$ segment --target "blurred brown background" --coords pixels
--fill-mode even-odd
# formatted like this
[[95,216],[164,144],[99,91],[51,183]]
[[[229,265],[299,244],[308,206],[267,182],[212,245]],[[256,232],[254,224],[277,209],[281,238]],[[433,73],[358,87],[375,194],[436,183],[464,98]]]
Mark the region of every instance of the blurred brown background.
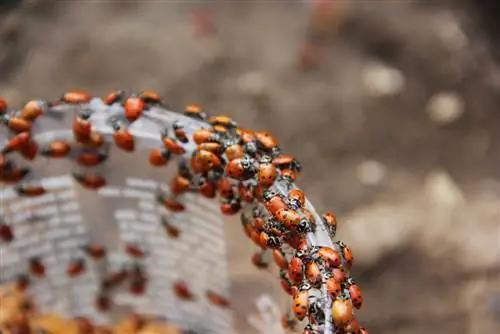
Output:
[[[301,161],[305,170],[299,183],[319,210],[334,210],[340,217],[339,237],[352,247],[357,261],[354,274],[365,291],[366,304],[359,317],[373,333],[500,333],[500,233],[499,196],[500,186],[499,113],[500,68],[497,61],[497,29],[495,21],[500,11],[486,1],[342,1],[319,9],[308,1],[207,1],[202,3],[173,1],[4,1],[0,21],[0,93],[14,105],[30,98],[54,98],[67,89],[82,88],[101,95],[112,89],[157,89],[175,110],[192,101],[204,105],[213,112],[231,115],[246,127],[270,130],[280,138],[283,147]],[[245,299],[251,284],[258,284],[258,278],[236,274],[233,296]],[[210,31],[210,18],[214,21],[215,31]],[[311,68],[299,68],[300,60]],[[196,28],[207,33],[197,37]],[[239,262],[239,252],[232,255]],[[205,16],[195,15],[200,9]]]

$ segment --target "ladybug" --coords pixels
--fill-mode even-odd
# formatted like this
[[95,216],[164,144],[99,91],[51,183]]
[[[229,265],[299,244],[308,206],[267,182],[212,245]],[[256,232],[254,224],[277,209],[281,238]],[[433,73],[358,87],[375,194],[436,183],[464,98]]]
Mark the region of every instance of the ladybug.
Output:
[[288,273],[289,277],[293,283],[298,284],[302,282],[303,281],[304,271],[305,267],[301,259],[297,257],[294,257],[290,260],[288,268]]
[[128,129],[119,123],[117,119],[111,119],[111,125],[114,131],[113,135],[113,139],[116,145],[121,149],[128,152],[134,151],[135,147],[135,141],[133,136]]
[[186,153],[186,151],[182,145],[182,144],[178,142],[174,139],[169,137],[166,131],[164,131],[162,135],[162,139],[164,147],[172,153],[172,154],[179,155]]
[[45,276],[46,272],[44,264],[42,263],[40,258],[36,257],[33,257],[29,259],[29,265],[30,273],[34,276],[40,278],[46,277]]
[[287,195],[287,199],[289,204],[292,209],[297,210],[304,208],[305,204],[305,196],[303,192],[301,190],[297,189],[293,189],[289,191]]
[[265,222],[263,218],[259,217],[255,217],[251,222],[254,228],[259,231],[263,231],[265,226]]
[[251,259],[254,266],[259,269],[267,269],[269,266],[269,262],[265,261],[263,257],[264,253],[264,252],[261,251],[254,254]]
[[105,294],[102,293],[98,295],[95,300],[95,308],[100,311],[103,312],[109,311],[112,307],[112,302],[110,298]]
[[268,188],[273,185],[278,175],[277,172],[276,168],[273,164],[269,163],[261,163],[258,168],[257,177],[260,186],[264,188]]
[[21,118],[31,122],[35,120],[40,116],[46,113],[47,109],[48,111],[49,104],[47,101],[37,100],[33,100],[28,102],[27,102],[21,110],[20,112],[20,116]]
[[[95,330],[94,326],[90,320],[84,317],[76,317],[75,320],[76,325],[78,329],[78,333],[93,333],[96,331]],[[46,333],[41,333],[44,334]]]
[[289,313],[286,313],[282,315],[281,320],[281,325],[283,329],[288,330],[295,330],[296,327],[298,323],[296,319],[291,317]]
[[30,132],[32,128],[32,123],[29,121],[19,117],[10,116],[6,115],[0,115],[0,122],[6,126],[12,131],[17,133],[26,132]]
[[233,144],[228,146],[227,146],[224,151],[224,153],[229,162],[230,161],[240,158],[243,158],[245,155],[245,153],[242,146],[238,144]]
[[219,155],[220,155],[222,151],[222,145],[216,142],[204,142],[206,143],[202,143],[197,146],[197,150],[203,150],[208,151],[214,154]]
[[337,242],[342,252],[342,253],[345,263],[346,268],[348,269],[352,267],[354,259],[352,252],[343,242]]
[[75,139],[79,142],[84,142],[88,140],[90,136],[92,129],[92,125],[89,120],[92,113],[88,110],[83,110],[78,113],[73,123],[73,132]]
[[107,183],[106,179],[101,176],[100,174],[94,173],[84,173],[74,172],[72,175],[75,180],[84,187],[88,189],[95,190],[99,189],[107,185]]
[[361,327],[359,331],[359,334],[369,334],[368,330],[364,327]]
[[102,163],[107,160],[109,156],[108,153],[102,152],[101,151],[97,152],[84,150],[79,154],[75,157],[75,161],[79,164],[83,166],[89,167],[96,166]]
[[172,212],[181,212],[185,210],[185,205],[174,198],[168,197],[164,194],[160,193],[156,196],[157,201],[161,204],[168,210]]
[[239,198],[231,198],[233,199],[226,200],[221,204],[220,209],[221,213],[225,215],[234,215],[238,213],[241,209],[242,208],[241,201]]
[[333,302],[332,307],[331,313],[333,321],[335,325],[343,328],[345,326],[352,320],[353,316],[353,307],[351,302],[347,297],[340,296]]
[[348,290],[351,300],[352,304],[356,309],[360,309],[362,307],[363,303],[363,298],[361,288],[356,284],[352,278],[348,278],[347,281]]
[[158,93],[151,91],[143,91],[139,94],[139,98],[145,103],[151,105],[162,105],[162,99]]
[[69,277],[76,277],[84,273],[84,272],[86,268],[85,262],[83,259],[79,258],[71,260],[67,268],[66,272]]
[[163,149],[155,148],[150,151],[149,156],[149,162],[151,166],[158,167],[165,166],[169,161],[171,156],[171,152],[165,149]]
[[23,179],[29,174],[31,170],[27,167],[21,168],[10,166],[6,169],[4,169],[0,170],[0,181],[7,183],[15,183],[19,182]]
[[2,98],[0,98],[0,113],[2,113],[2,114],[8,111],[8,105],[6,101]]
[[340,268],[334,268],[329,272],[335,281],[342,283],[347,280],[347,276],[344,270]]
[[322,273],[321,269],[317,263],[313,261],[311,261],[306,264],[305,269],[305,275],[310,284],[315,287],[319,286],[322,282]]
[[255,160],[246,154],[244,157],[235,159],[229,162],[226,166],[225,171],[228,176],[234,179],[239,180],[247,180],[253,177],[258,171],[255,165]]
[[199,192],[204,196],[207,198],[215,198],[217,193],[216,186],[214,182],[210,180],[206,179],[199,188]]
[[271,152],[277,148],[278,148],[279,144],[277,140],[273,135],[268,132],[264,131],[258,131],[254,133],[258,146],[263,150],[267,152]]
[[226,308],[230,306],[230,301],[226,298],[210,290],[206,290],[206,295],[210,302],[214,305],[224,308]]
[[177,175],[172,178],[172,179],[170,183],[170,189],[171,193],[175,195],[179,195],[189,190],[191,185],[189,180],[184,177]]
[[74,90],[76,91],[70,91],[65,93],[61,96],[60,101],[67,104],[85,104],[90,102],[92,98],[90,94],[84,91],[78,90]]
[[222,115],[218,115],[220,116],[215,116],[208,119],[208,122],[213,126],[221,126],[230,129],[235,128],[238,126],[236,122],[229,117]]
[[125,252],[130,256],[134,258],[142,258],[146,256],[148,254],[140,248],[137,244],[133,243],[126,243],[125,246]]
[[282,208],[277,211],[274,217],[288,229],[290,229],[294,228],[300,223],[301,219],[300,214],[296,211],[289,209],[284,209]]
[[222,163],[220,159],[214,154],[208,151],[201,150],[199,151],[195,151],[191,160],[191,165],[195,173],[205,173],[210,171],[216,169],[220,168]]
[[182,281],[179,281],[174,283],[173,287],[175,295],[180,299],[186,301],[195,299],[194,298],[194,296],[190,289],[186,283]]
[[147,280],[144,278],[139,276],[137,277],[133,277],[130,283],[129,290],[131,294],[136,295],[141,295],[145,293]]
[[174,239],[176,239],[180,236],[181,230],[169,223],[168,221],[165,217],[162,217],[161,223],[165,231],[168,236]]
[[361,332],[361,326],[357,319],[355,319],[354,316],[351,320],[344,328],[348,333],[358,333],[363,334],[363,332]]
[[336,277],[330,273],[329,272],[326,276],[326,281],[325,281],[327,289],[328,292],[331,297],[335,299],[336,298],[341,294],[342,290],[342,285],[340,280],[336,279]]
[[325,212],[327,213],[322,214],[322,220],[328,229],[330,236],[333,237],[336,235],[337,227],[337,221],[336,217],[333,213],[329,212]]
[[266,209],[269,213],[270,215],[275,216],[279,210],[286,209],[288,208],[283,199],[276,191],[272,190],[264,190],[263,193],[263,197],[264,205]]
[[231,199],[235,197],[235,193],[233,187],[230,180],[226,178],[221,178],[217,183],[217,189],[220,196],[225,199]]
[[116,103],[122,103],[123,100],[125,96],[125,91],[123,90],[117,90],[119,91],[114,91],[108,94],[104,99],[104,103],[108,106],[110,106]]
[[53,158],[60,158],[67,157],[71,151],[71,147],[67,142],[60,140],[53,140],[47,145],[41,149],[40,154],[43,156]]
[[220,137],[210,129],[197,129],[193,134],[193,138],[194,142],[198,145],[205,143],[214,142],[218,142],[220,139]]
[[172,128],[176,137],[180,142],[184,143],[188,143],[189,141],[183,125],[177,120],[172,123]]
[[298,321],[302,321],[307,316],[309,305],[309,288],[311,287],[304,284],[299,287],[299,291],[297,292],[293,298],[293,311],[295,315],[295,317]]
[[340,268],[342,264],[342,258],[340,254],[331,248],[329,247],[320,247],[314,252],[319,258],[325,266],[327,270],[331,270],[335,268]]
[[301,166],[300,164],[293,156],[285,154],[279,154],[272,159],[272,163],[276,166],[277,169],[282,170],[290,170],[296,173],[300,173],[301,171]]
[[97,244],[90,244],[88,245],[82,246],[81,248],[85,254],[86,254],[95,260],[99,260],[105,257],[106,253],[106,252],[105,248],[101,245]]
[[247,185],[243,184],[245,183],[240,182],[238,185],[238,192],[239,196],[244,202],[249,203],[253,203],[255,199],[253,192],[253,186],[249,184]]
[[30,141],[27,145],[21,149],[19,153],[20,153],[23,158],[29,161],[33,161],[38,153],[39,148],[38,144],[34,141]]
[[127,120],[132,123],[142,116],[143,113],[146,108],[146,105],[143,100],[136,96],[132,95],[125,99],[124,104],[123,102],[124,111],[124,115]]
[[18,275],[15,281],[15,289],[20,292],[23,292],[30,286],[31,282],[30,278],[28,275],[24,274],[19,274],[21,275]]
[[184,113],[186,116],[202,120],[207,120],[207,114],[202,110],[200,106],[192,104],[185,107]]
[[280,179],[284,180],[289,183],[293,183],[297,178],[297,173],[296,173],[289,169],[285,169],[281,171]]
[[277,266],[282,269],[288,269],[288,262],[283,251],[279,249],[275,249],[274,251],[273,249],[273,258]]
[[0,240],[3,240],[1,241],[9,243],[12,242],[14,239],[14,234],[12,229],[9,225],[2,223],[0,223]]
[[291,296],[294,296],[296,292],[296,288],[292,283],[289,278],[287,274],[287,271],[283,269],[280,269],[280,285],[285,292],[286,293]]
[[107,290],[114,288],[122,284],[129,277],[129,273],[126,269],[122,269],[120,270],[107,275],[102,281],[101,283],[102,289]]
[[20,185],[15,185],[14,190],[19,194],[17,195],[28,197],[37,197],[45,194],[46,193],[46,189],[41,185],[31,185],[24,184]]
[[93,148],[101,148],[106,142],[104,135],[95,131],[92,131],[89,136],[90,137],[81,138],[78,142],[82,144],[86,147]]
[[5,154],[13,152],[19,152],[28,146],[31,141],[31,136],[29,132],[22,132],[11,138],[2,150],[1,154]]
[[133,313],[129,318],[129,321],[131,325],[131,328],[134,333],[144,328],[147,322],[146,318],[138,314]]

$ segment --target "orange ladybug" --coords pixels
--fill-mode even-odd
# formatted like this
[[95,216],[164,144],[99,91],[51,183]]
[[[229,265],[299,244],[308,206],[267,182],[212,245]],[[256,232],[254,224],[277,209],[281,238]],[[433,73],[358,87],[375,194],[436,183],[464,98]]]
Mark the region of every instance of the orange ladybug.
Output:
[[258,252],[254,254],[251,259],[253,265],[258,269],[266,269],[269,267],[269,263],[265,261],[263,257],[264,253],[262,252]]
[[172,123],[172,128],[176,137],[180,142],[184,143],[188,143],[190,141],[189,140],[186,133],[184,128],[178,120],[177,120]]
[[231,198],[233,199],[226,200],[221,204],[220,209],[221,213],[225,215],[234,215],[238,213],[241,209],[242,208],[241,201],[239,198]]
[[293,298],[293,311],[295,315],[295,317],[298,321],[302,321],[307,315],[309,307],[309,291],[310,287],[305,284],[301,284],[298,291]]
[[288,268],[288,273],[289,277],[293,283],[298,284],[302,282],[303,280],[305,267],[301,259],[297,257],[294,257],[290,260]]
[[282,269],[288,269],[288,262],[283,251],[279,249],[275,249],[274,251],[273,249],[273,258],[277,266]]
[[29,121],[19,117],[10,116],[6,115],[0,115],[0,122],[6,126],[12,131],[17,133],[26,132],[30,132],[32,128],[32,123]]
[[36,277],[41,278],[45,277],[46,271],[45,272],[45,267],[41,261],[41,259],[37,257],[33,257],[29,259],[29,265],[30,273]]
[[173,287],[175,295],[180,299],[187,301],[187,300],[191,300],[195,299],[193,294],[186,283],[182,281],[179,281],[174,283]]
[[289,209],[279,209],[276,213],[275,218],[280,222],[288,229],[290,229],[294,228],[301,222],[301,218],[299,213],[296,211]]
[[168,236],[174,239],[176,239],[180,236],[181,230],[169,223],[166,217],[162,217],[161,223],[164,229]]
[[273,156],[272,162],[276,167],[278,169],[283,171],[284,170],[290,170],[296,173],[300,173],[301,169],[301,165],[300,164],[293,156],[285,154],[280,154],[274,157]]
[[40,154],[46,157],[55,158],[62,158],[68,156],[71,151],[71,147],[67,142],[60,140],[52,140],[48,145],[41,149]]
[[191,185],[190,181],[182,176],[177,175],[172,178],[172,179],[170,183],[170,190],[172,194],[177,195],[184,193],[190,189]]
[[140,277],[135,277],[131,280],[129,290],[131,294],[136,295],[141,295],[145,293],[147,280],[145,278],[138,276]]
[[353,310],[351,301],[348,298],[340,296],[333,303],[331,312],[333,321],[336,326],[343,327],[347,325],[351,321],[353,317]]
[[102,280],[101,285],[104,290],[108,290],[116,287],[122,284],[129,277],[129,273],[126,269],[122,269],[115,272],[109,274]]
[[345,244],[345,243],[339,241],[337,243],[339,246],[342,252],[343,257],[345,262],[345,265],[347,268],[348,269],[352,267],[354,259],[352,251]]
[[95,190],[99,189],[107,185],[107,182],[105,178],[103,178],[100,174],[94,173],[82,173],[74,172],[72,175],[75,180],[84,187],[88,189]]
[[105,294],[101,293],[96,297],[95,304],[96,309],[102,312],[104,312],[109,311],[112,307],[112,302],[110,298]]
[[273,135],[268,132],[264,131],[258,131],[254,133],[256,139],[259,147],[265,151],[267,152],[271,152],[277,148],[278,148],[279,144],[277,140]]
[[264,190],[263,193],[263,197],[264,205],[267,211],[268,211],[270,215],[275,216],[279,210],[285,209],[289,209],[288,208],[283,199],[278,193],[272,190]]
[[8,105],[6,101],[2,98],[0,98],[0,113],[2,114],[7,112],[8,110]]
[[129,152],[134,151],[135,147],[135,141],[133,136],[128,129],[119,123],[117,119],[111,120],[111,125],[114,131],[113,135],[113,139],[116,145],[123,150]]
[[99,152],[92,151],[88,151],[84,150],[75,157],[76,162],[81,165],[89,167],[96,166],[106,161],[109,156],[107,153],[99,151]]
[[23,158],[29,161],[33,161],[38,153],[39,149],[38,143],[32,140],[25,146],[19,152]]
[[199,150],[200,151],[195,151],[191,160],[191,165],[195,173],[205,173],[215,169],[220,168],[222,163],[219,157],[209,151]]
[[16,183],[20,181],[26,177],[30,172],[31,171],[30,169],[26,167],[24,168],[20,168],[12,166],[8,166],[8,167],[0,170],[0,180],[1,182],[10,183]]
[[235,128],[239,125],[234,121],[230,117],[222,115],[218,115],[220,116],[209,117],[208,122],[213,126],[221,126],[227,128]]
[[335,268],[340,268],[342,264],[342,258],[340,254],[331,248],[329,247],[321,247],[314,251],[314,255],[316,256],[316,254],[325,266],[327,270],[331,270]]
[[229,179],[225,178],[221,178],[217,183],[217,189],[220,196],[225,199],[231,199],[235,197],[235,193],[233,187],[233,186]]
[[268,188],[273,185],[278,175],[277,172],[276,167],[271,163],[261,163],[258,168],[257,177],[259,183],[261,187],[266,188]]
[[162,105],[163,103],[161,98],[159,94],[155,92],[151,91],[144,91],[139,94],[139,98],[145,103],[151,105]]
[[2,154],[5,154],[13,152],[19,152],[28,146],[31,140],[31,136],[29,132],[22,132],[11,138],[1,151]]
[[171,152],[172,154],[179,155],[186,153],[186,151],[182,145],[174,139],[169,137],[168,136],[166,131],[162,135],[162,140],[165,148]]
[[297,210],[304,208],[305,204],[305,196],[303,192],[301,190],[297,189],[293,189],[288,192],[287,197],[289,203],[292,209]]
[[89,110],[83,110],[78,113],[73,123],[73,132],[75,139],[79,142],[83,142],[88,141],[91,134],[92,129],[92,125],[89,120],[91,114]]
[[185,206],[182,203],[175,199],[170,197],[166,197],[166,195],[161,193],[158,193],[156,198],[158,202],[159,203],[163,205],[166,209],[172,212],[180,212],[185,210]]
[[348,278],[347,281],[348,290],[352,304],[356,309],[360,309],[362,307],[364,299],[363,298],[361,288],[356,284],[352,278]]
[[326,277],[327,278],[325,283],[326,283],[327,290],[329,294],[332,298],[337,298],[340,294],[342,291],[342,286],[341,281],[337,280],[335,276],[331,274],[327,274]]
[[27,102],[21,110],[20,113],[20,117],[28,121],[33,121],[43,114],[45,114],[48,109],[49,105],[50,104],[46,101],[37,100],[34,100]]
[[82,246],[81,249],[89,256],[93,259],[95,260],[99,260],[105,257],[106,253],[106,252],[105,248],[101,245],[97,244],[90,244],[88,245]]
[[238,144],[231,144],[233,145],[229,145],[224,151],[225,156],[226,156],[229,161],[234,160],[239,158],[243,158],[245,154],[245,152],[242,146]]
[[25,274],[21,274],[17,276],[15,283],[15,289],[18,291],[23,292],[30,286],[31,282],[31,281],[28,275]]
[[1,240],[8,243],[13,241],[14,239],[14,234],[12,229],[9,225],[2,223],[0,223],[0,240]]
[[66,272],[68,276],[73,278],[78,276],[84,273],[85,269],[85,262],[83,259],[79,258],[71,260],[67,268]]
[[133,243],[126,243],[125,246],[125,252],[130,256],[134,258],[142,258],[148,254],[140,248],[137,244]]
[[123,104],[125,117],[129,122],[133,122],[137,120],[138,118],[142,116],[143,113],[146,108],[146,106],[143,100],[136,96],[131,96],[127,98]]
[[243,180],[247,180],[251,178],[256,174],[258,170],[255,164],[255,160],[247,155],[243,157],[235,159],[229,162],[226,166],[225,171],[228,176],[234,179],[242,181]]
[[110,106],[116,103],[122,103],[123,100],[125,95],[125,91],[121,90],[117,90],[119,91],[114,91],[108,94],[103,100],[106,105]]
[[106,142],[104,135],[95,131],[92,131],[88,137],[83,137],[77,140],[79,142],[85,146],[85,147],[92,148],[101,148]]
[[93,333],[96,331],[95,330],[94,326],[90,320],[84,317],[77,317],[73,320],[75,320],[78,330],[78,333]]
[[312,261],[310,261],[306,264],[305,269],[305,275],[310,284],[315,287],[319,286],[322,282],[322,272],[319,266],[316,262]]
[[46,189],[41,185],[32,185],[22,184],[20,185],[15,185],[14,189],[19,195],[27,197],[37,197],[45,194],[46,193]]
[[60,99],[61,102],[68,104],[85,104],[90,102],[92,98],[90,94],[84,91],[76,90],[75,91],[71,91],[64,93]]
[[208,129],[197,129],[193,134],[193,138],[194,142],[198,145],[205,143],[213,142],[217,142],[219,138],[219,136],[212,131],[214,130]]
[[207,180],[204,180],[199,188],[199,192],[204,196],[211,199],[216,197],[217,192],[216,190],[216,186],[214,182],[210,180],[206,179]]
[[253,203],[255,199],[255,197],[253,193],[254,190],[252,185],[248,184],[248,185],[243,184],[245,183],[240,182],[238,185],[238,192],[239,196],[244,202],[249,203]]
[[334,237],[336,235],[337,227],[337,221],[336,217],[333,213],[329,212],[325,212],[322,216],[321,215],[323,223],[325,224],[328,229],[330,236]]
[[202,143],[197,146],[197,150],[203,150],[208,151],[216,155],[220,155],[222,151],[222,145],[216,142],[205,142],[207,143]]
[[158,167],[165,166],[168,162],[169,161],[171,156],[171,152],[165,149],[161,149],[155,148],[150,151],[149,158],[149,162],[151,166]]
[[218,294],[210,290],[206,290],[206,295],[210,302],[214,305],[224,308],[226,308],[230,306],[230,301],[226,298],[225,298]]
[[202,110],[200,106],[192,104],[189,105],[185,107],[184,113],[186,116],[202,120],[207,120],[207,114]]

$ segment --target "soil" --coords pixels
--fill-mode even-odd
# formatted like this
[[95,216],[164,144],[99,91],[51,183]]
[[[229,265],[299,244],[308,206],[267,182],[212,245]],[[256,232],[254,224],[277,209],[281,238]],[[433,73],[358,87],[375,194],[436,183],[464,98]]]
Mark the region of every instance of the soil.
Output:
[[[497,132],[500,70],[497,60],[496,29],[490,17],[499,11],[483,10],[473,1],[398,1],[350,2],[349,11],[335,17],[338,32],[322,39],[317,68],[307,71],[297,70],[298,52],[309,36],[307,28],[311,12],[305,2],[215,1],[198,5],[193,3],[124,1],[61,2],[38,0],[2,4],[3,16],[0,20],[0,92],[13,104],[18,105],[27,99],[56,97],[69,88],[83,88],[100,95],[115,89],[151,89],[162,93],[175,110],[192,101],[203,105],[213,113],[224,113],[233,117],[246,127],[271,131],[280,139],[283,148],[302,161],[304,172],[299,182],[318,210],[332,210],[339,214],[341,227],[338,236],[352,247],[357,261],[354,273],[364,290],[366,303],[358,318],[374,333],[397,334],[430,333],[499,333],[500,325],[497,303],[500,298],[500,218],[498,214],[500,183],[500,137]],[[367,65],[376,60],[401,72],[406,87],[391,96],[374,97],[367,94],[363,79]],[[425,111],[427,102],[435,93],[453,91],[463,99],[466,109],[460,119],[444,125],[436,124]],[[194,36],[190,13],[198,7],[213,14],[216,34],[201,38]],[[361,182],[358,173],[359,162],[373,159],[385,167],[384,179],[371,185]],[[233,297],[246,298],[250,284],[261,285],[261,277],[242,272],[233,279]],[[443,39],[439,24],[452,18],[467,41],[461,46],[451,46],[452,37]]]

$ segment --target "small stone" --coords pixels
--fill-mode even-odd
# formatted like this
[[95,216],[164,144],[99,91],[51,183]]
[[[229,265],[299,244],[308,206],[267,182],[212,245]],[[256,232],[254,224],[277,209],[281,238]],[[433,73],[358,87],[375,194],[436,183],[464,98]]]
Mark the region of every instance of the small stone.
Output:
[[465,107],[465,103],[459,94],[452,92],[443,92],[435,95],[431,97],[428,101],[426,108],[428,114],[431,120],[436,123],[442,125],[448,124],[456,121],[461,118],[464,113]]
[[381,163],[377,161],[371,160],[367,160],[360,163],[357,167],[357,176],[360,182],[366,185],[374,186],[380,184],[385,176],[386,172],[385,166]]
[[381,63],[370,63],[364,68],[362,80],[366,91],[370,96],[379,97],[396,95],[402,92],[405,86],[405,78],[401,71]]

